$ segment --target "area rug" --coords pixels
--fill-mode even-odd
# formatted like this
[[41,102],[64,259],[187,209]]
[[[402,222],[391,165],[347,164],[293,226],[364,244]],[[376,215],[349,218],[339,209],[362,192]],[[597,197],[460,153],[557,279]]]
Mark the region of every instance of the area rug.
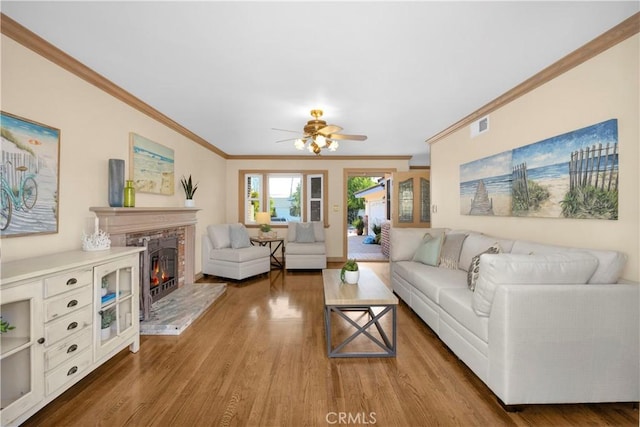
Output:
[[197,283],[184,285],[170,294],[152,304],[151,309],[150,319],[140,322],[140,335],[179,335],[220,297],[226,292],[226,284],[216,283]]

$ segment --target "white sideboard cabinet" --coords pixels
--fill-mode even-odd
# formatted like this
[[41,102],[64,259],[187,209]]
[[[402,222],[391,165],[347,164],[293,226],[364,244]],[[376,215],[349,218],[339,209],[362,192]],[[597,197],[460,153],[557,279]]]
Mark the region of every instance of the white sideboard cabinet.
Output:
[[2,263],[0,287],[0,317],[12,327],[0,335],[0,370],[1,392],[0,426],[19,425],[74,384],[114,355],[128,346],[133,353],[139,350],[139,252],[145,249],[141,247],[123,247],[91,252],[72,251]]

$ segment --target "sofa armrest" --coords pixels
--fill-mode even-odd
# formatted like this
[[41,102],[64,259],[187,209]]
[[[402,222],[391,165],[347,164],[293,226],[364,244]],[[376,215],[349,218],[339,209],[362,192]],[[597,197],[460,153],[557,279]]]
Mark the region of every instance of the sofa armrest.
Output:
[[505,404],[594,402],[638,401],[639,395],[640,297],[639,286],[628,284],[594,285],[547,285],[501,285],[497,288],[489,319],[489,366],[488,385]]

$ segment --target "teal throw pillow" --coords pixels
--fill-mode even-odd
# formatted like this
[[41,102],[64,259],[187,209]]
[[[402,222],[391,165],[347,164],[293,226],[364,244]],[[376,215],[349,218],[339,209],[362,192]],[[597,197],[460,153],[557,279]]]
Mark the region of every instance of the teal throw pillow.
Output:
[[413,258],[413,261],[419,262],[431,266],[438,266],[444,235],[441,235],[434,237],[427,233],[424,237]]

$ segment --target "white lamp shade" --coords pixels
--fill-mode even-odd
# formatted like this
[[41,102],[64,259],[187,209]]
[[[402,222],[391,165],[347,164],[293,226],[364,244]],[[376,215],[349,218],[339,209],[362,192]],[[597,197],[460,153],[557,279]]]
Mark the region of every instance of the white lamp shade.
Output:
[[318,135],[315,137],[315,141],[317,145],[321,148],[325,147],[326,145],[326,138],[322,135]]
[[268,212],[257,212],[255,215],[256,223],[259,224],[269,224],[270,222],[270,213]]

